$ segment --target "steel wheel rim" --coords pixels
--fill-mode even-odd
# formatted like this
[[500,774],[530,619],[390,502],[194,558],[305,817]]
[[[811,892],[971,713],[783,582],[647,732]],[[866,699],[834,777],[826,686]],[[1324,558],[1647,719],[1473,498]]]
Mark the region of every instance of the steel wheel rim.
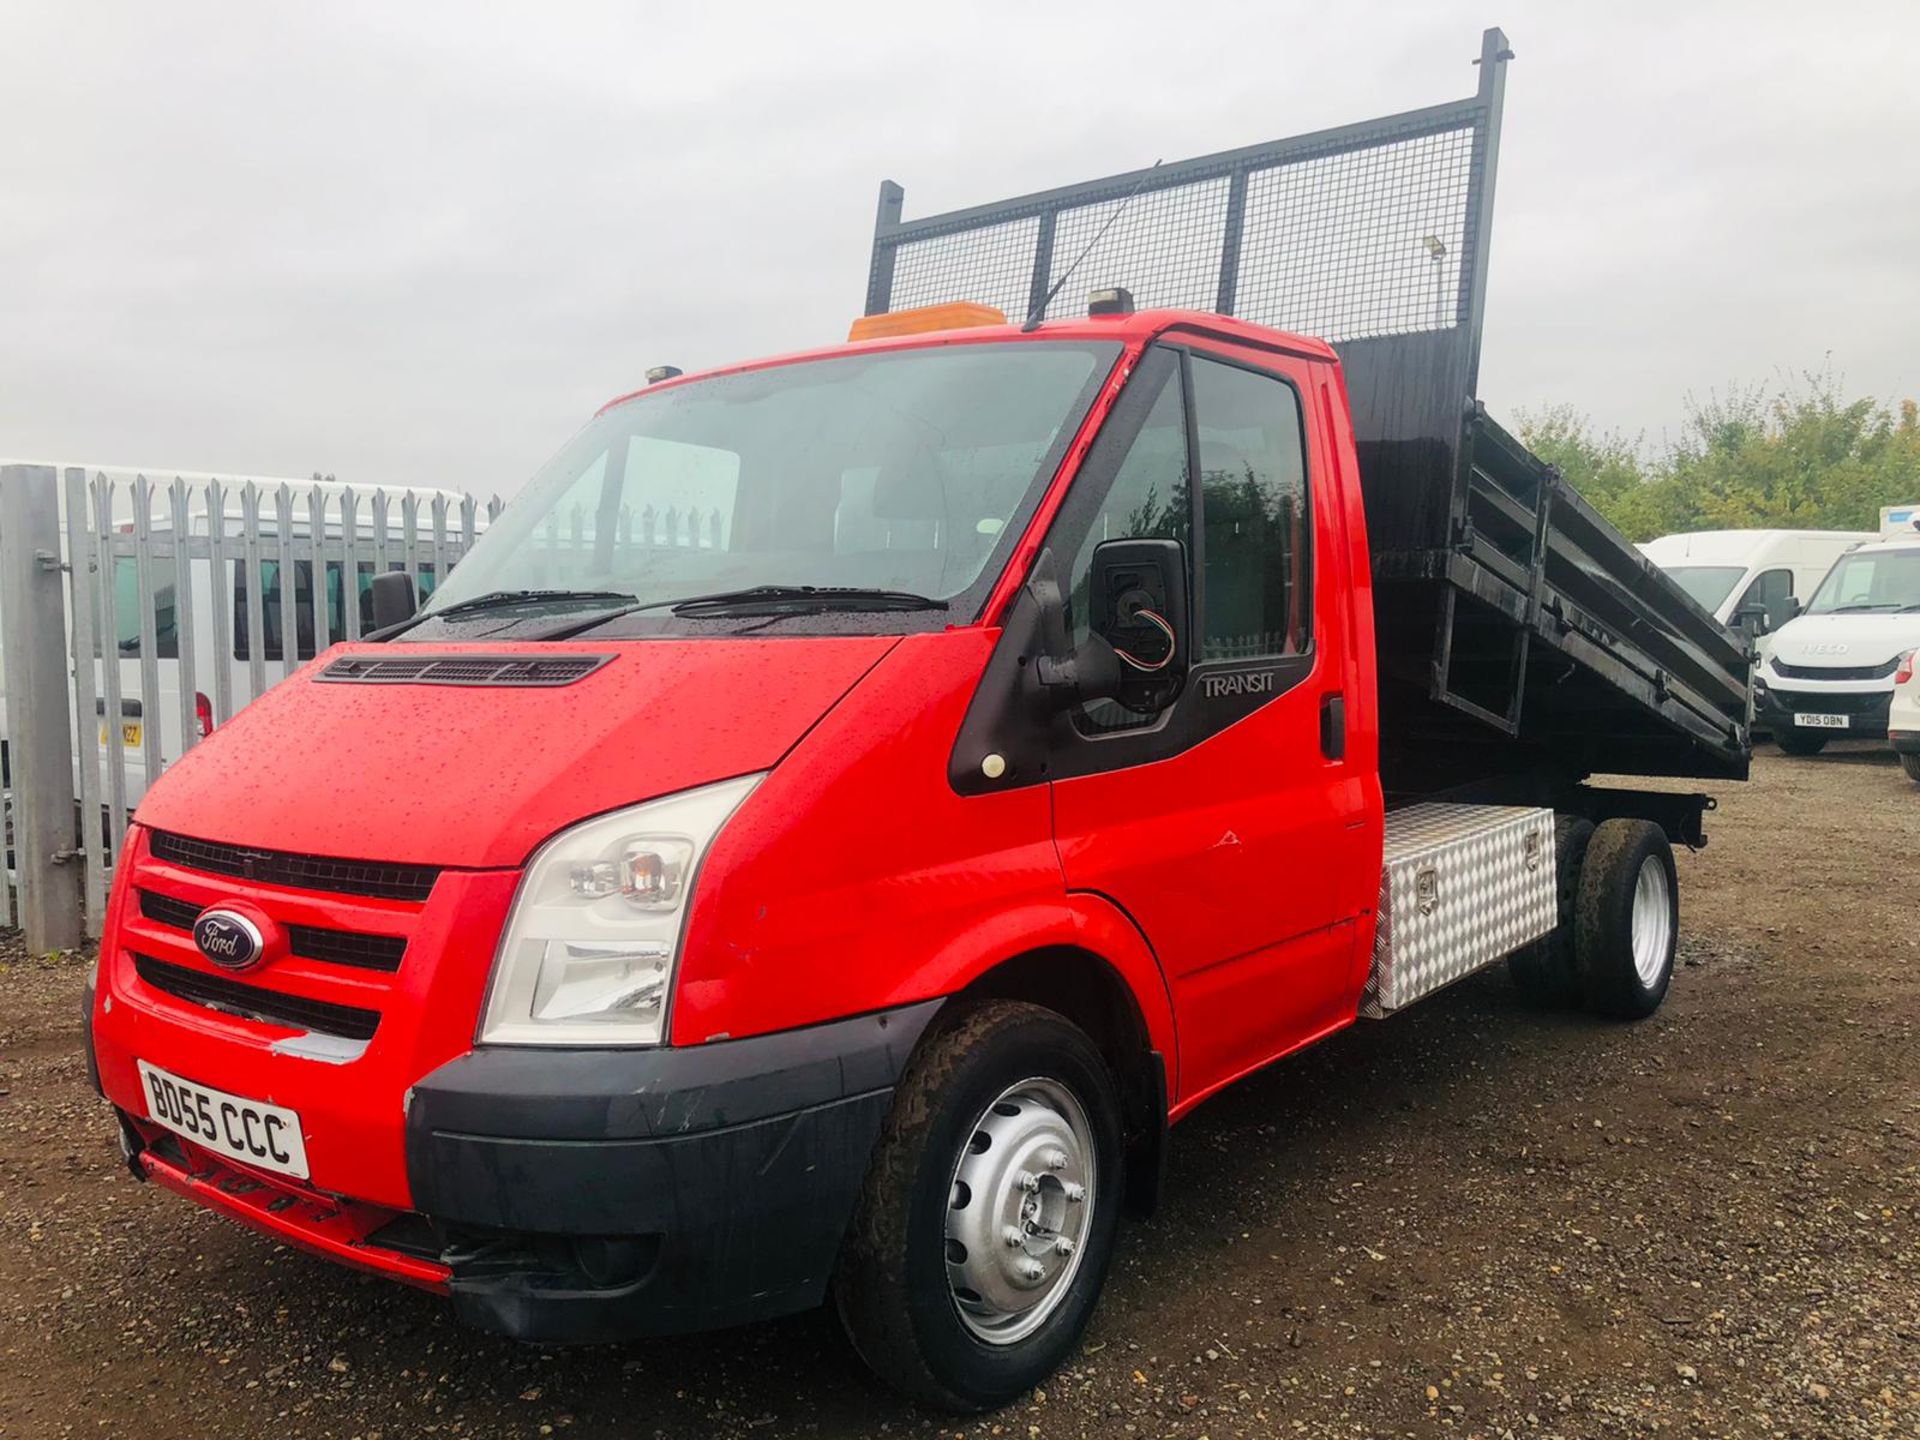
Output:
[[1657,985],[1666,965],[1672,942],[1671,884],[1664,864],[1658,854],[1646,856],[1636,880],[1631,915],[1631,935],[1634,964],[1641,983],[1650,989]]
[[1047,1321],[1067,1296],[1082,1261],[1095,1205],[1096,1149],[1086,1110],[1068,1087],[1053,1078],[1033,1077],[1007,1087],[981,1114],[968,1134],[951,1175],[944,1238],[948,1285],[958,1317],[973,1336],[991,1345],[1011,1345],[1028,1337]]

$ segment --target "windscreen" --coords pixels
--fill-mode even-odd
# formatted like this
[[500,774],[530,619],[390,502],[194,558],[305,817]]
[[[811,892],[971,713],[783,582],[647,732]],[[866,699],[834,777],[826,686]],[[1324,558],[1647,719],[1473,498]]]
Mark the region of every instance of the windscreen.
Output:
[[516,498],[434,596],[429,612],[499,590],[594,590],[626,593],[645,606],[761,585],[884,588],[954,602],[939,623],[969,620],[999,568],[988,564],[1012,546],[1119,352],[1119,345],[1039,342],[947,344],[781,365],[665,387],[610,408],[579,433]]
[[1842,556],[1825,578],[1807,609],[1807,613],[1891,613],[1920,611],[1920,547],[1883,550],[1858,550]]
[[1666,572],[1693,600],[1710,613],[1715,612],[1728,596],[1739,579],[1746,573],[1743,566],[1684,566],[1664,567]]

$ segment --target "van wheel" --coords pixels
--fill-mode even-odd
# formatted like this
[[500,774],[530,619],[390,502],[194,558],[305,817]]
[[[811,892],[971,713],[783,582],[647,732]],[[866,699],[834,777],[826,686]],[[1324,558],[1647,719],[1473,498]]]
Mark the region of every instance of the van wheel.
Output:
[[1578,1002],[1580,991],[1573,953],[1573,936],[1579,879],[1584,858],[1595,827],[1587,818],[1560,814],[1555,821],[1557,896],[1557,924],[1554,930],[1522,947],[1508,957],[1509,972],[1517,988],[1530,1000],[1540,1004],[1558,1006]]
[[1574,953],[1584,1003],[1593,1012],[1618,1019],[1642,1019],[1659,1009],[1671,981],[1678,933],[1678,886],[1671,848],[1661,827],[1644,820],[1610,819],[1595,827],[1580,876],[1575,914]]
[[1903,770],[1910,779],[1920,782],[1920,752],[1902,753],[1898,757]]
[[1110,1258],[1124,1189],[1122,1111],[1113,1078],[1090,1038],[1059,1015],[1030,1003],[995,1001],[971,1007],[921,1046],[901,1078],[833,1277],[834,1304],[853,1347],[880,1378],[917,1401],[951,1411],[978,1411],[1009,1402],[1047,1377],[1075,1346],[1098,1300]]
[[1802,731],[1789,726],[1784,726],[1775,733],[1775,742],[1784,753],[1795,756],[1811,756],[1819,753],[1826,747],[1830,738],[1827,734],[1817,731]]

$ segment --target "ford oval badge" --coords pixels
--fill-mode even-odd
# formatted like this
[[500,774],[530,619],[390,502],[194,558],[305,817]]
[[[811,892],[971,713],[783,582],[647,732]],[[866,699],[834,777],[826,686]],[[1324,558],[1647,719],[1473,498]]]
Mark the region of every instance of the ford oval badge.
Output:
[[195,921],[192,932],[195,945],[210,962],[229,970],[244,970],[260,962],[264,956],[265,944],[261,931],[252,920],[233,911],[215,908],[204,911]]

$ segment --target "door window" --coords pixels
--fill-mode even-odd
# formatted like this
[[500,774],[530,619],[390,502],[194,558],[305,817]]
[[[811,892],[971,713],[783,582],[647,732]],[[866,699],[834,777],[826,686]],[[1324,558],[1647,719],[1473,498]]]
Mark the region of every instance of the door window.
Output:
[[1763,572],[1750,583],[1731,613],[1735,614],[1750,607],[1763,607],[1769,615],[1774,612],[1775,607],[1793,596],[1793,580],[1791,570],[1784,568],[1777,568]]
[[[115,626],[117,652],[128,659],[140,656],[142,647],[139,602],[138,563],[131,555],[113,559]],[[156,583],[153,592],[155,648],[156,659],[177,659],[179,655],[175,591],[173,583]]]
[[[1142,427],[1115,472],[1111,483],[1075,553],[1068,575],[1068,603],[1072,641],[1077,645],[1089,637],[1089,581],[1094,548],[1103,541],[1127,538],[1179,539],[1191,552],[1191,490],[1188,474],[1187,427],[1177,367],[1168,363],[1159,378],[1160,390]],[[1152,724],[1155,717],[1137,715],[1110,701],[1097,701],[1076,710],[1074,721],[1085,734],[1105,734]]]
[[[262,616],[262,660],[277,661],[284,659],[281,605],[280,566],[277,559],[260,560]],[[312,561],[301,559],[294,562],[295,584],[294,603],[298,660],[313,659],[320,649],[312,593]],[[245,661],[251,658],[247,567],[243,561],[234,561],[233,574],[231,633],[234,660]],[[330,559],[325,565],[327,634],[330,643],[346,640],[346,600],[342,562]],[[355,602],[362,634],[374,628],[371,586],[376,571],[373,561],[363,560],[356,562]],[[418,598],[423,601],[434,592],[436,578],[432,564],[422,564],[417,571]]]
[[1300,403],[1293,387],[1278,378],[1195,356],[1192,366],[1195,419],[1198,442],[1204,563],[1200,660],[1232,660],[1305,654],[1311,643],[1308,501]]

